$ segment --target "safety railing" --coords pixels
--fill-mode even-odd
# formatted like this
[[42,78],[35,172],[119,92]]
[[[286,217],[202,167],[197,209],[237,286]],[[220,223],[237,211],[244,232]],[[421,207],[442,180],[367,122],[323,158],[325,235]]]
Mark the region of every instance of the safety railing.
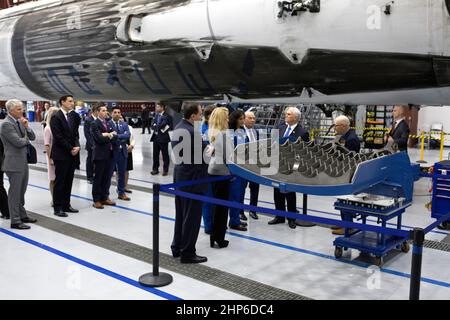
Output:
[[450,212],[432,224],[425,228],[416,228],[413,230],[404,230],[339,220],[283,211],[276,210],[264,207],[248,205],[187,192],[182,190],[186,187],[213,183],[216,182],[234,179],[234,176],[225,176],[207,179],[162,185],[158,184],[154,184],[153,191],[153,272],[143,275],[140,279],[140,283],[145,286],[159,286],[166,285],[172,282],[172,277],[167,274],[163,274],[159,272],[159,201],[161,192],[185,198],[222,206],[261,213],[267,215],[278,216],[318,224],[332,225],[344,228],[350,228],[365,231],[375,232],[381,234],[399,237],[413,242],[410,284],[410,300],[419,300],[421,280],[423,247],[426,234],[430,232],[443,222],[450,221]]

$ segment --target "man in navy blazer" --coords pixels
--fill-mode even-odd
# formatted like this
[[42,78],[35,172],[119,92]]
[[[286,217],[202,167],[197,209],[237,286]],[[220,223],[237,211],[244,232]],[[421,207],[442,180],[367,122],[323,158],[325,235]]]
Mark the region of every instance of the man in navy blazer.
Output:
[[354,152],[359,153],[360,149],[360,141],[356,133],[356,131],[350,128],[351,123],[348,117],[344,116],[340,116],[335,119],[335,121],[336,141],[341,144],[347,149]]
[[113,206],[117,204],[109,199],[109,191],[111,183],[111,175],[113,163],[113,148],[112,141],[117,138],[117,134],[114,129],[111,122],[107,122],[107,113],[108,111],[106,105],[100,105],[98,112],[98,117],[91,126],[91,133],[94,144],[93,153],[94,166],[95,170],[92,192],[94,202],[93,206],[97,209],[104,209],[104,205],[108,205]]
[[125,188],[125,176],[127,167],[128,153],[128,141],[131,137],[131,133],[129,127],[127,123],[121,120],[121,111],[119,107],[114,107],[112,110],[112,119],[110,120],[110,124],[114,129],[117,134],[116,139],[112,140],[113,152],[113,164],[111,168],[111,177],[116,170],[118,177],[118,187],[117,185],[118,198],[121,200],[128,201],[132,200],[126,195]]
[[[183,113],[184,117],[175,129],[174,135],[181,138],[171,143],[174,149],[174,156],[177,163],[174,169],[174,183],[207,179],[208,177],[208,165],[204,162],[201,156],[201,163],[196,163],[196,155],[203,152],[207,144],[202,138],[200,130],[193,128],[196,122],[200,123],[202,116],[202,109],[200,105],[196,104],[186,104],[183,108]],[[181,257],[181,263],[202,263],[207,261],[207,257],[198,256],[195,248],[200,228],[202,215],[202,202],[183,197],[175,196],[176,215],[174,235],[171,247],[173,256],[175,258]],[[201,185],[187,186],[178,188],[176,190],[202,195],[207,191],[209,185]],[[195,139],[201,143],[202,150],[195,150],[196,143],[194,143]],[[190,159],[184,159],[188,156],[183,152],[190,149]],[[182,145],[182,151],[178,153],[175,152]],[[189,141],[184,141],[184,137],[189,138]]]
[[160,161],[159,160],[160,153],[162,153],[163,161],[163,176],[167,176],[168,174],[170,162],[169,151],[169,144],[171,140],[169,133],[173,128],[173,120],[171,116],[166,113],[166,107],[163,103],[159,102],[156,107],[156,114],[152,126],[153,134],[151,138],[151,142],[153,142],[153,169],[151,173],[153,175],[159,174]]
[[98,114],[98,105],[94,105],[92,109],[91,115],[86,118],[84,122],[84,134],[86,141],[86,145],[85,149],[87,150],[86,169],[87,177],[89,183],[92,184],[94,175],[94,164],[92,156],[93,156],[93,146],[94,144],[92,140],[91,131],[91,126],[97,118]]
[[[301,137],[302,141],[309,142],[309,133],[300,126],[299,122],[301,114],[299,109],[294,107],[290,107],[286,109],[285,116],[285,123],[279,126],[280,139],[282,142],[288,139],[296,140]],[[286,202],[288,212],[295,213],[297,212],[297,204],[296,193],[281,193],[278,188],[274,188],[275,210],[286,211]],[[269,221],[269,225],[273,225],[283,223],[285,223],[285,217],[276,216],[273,220]],[[289,226],[292,230],[296,228],[296,223],[295,219],[288,219]]]
[[[335,120],[336,142],[341,144],[350,151],[355,151],[353,152],[359,153],[360,149],[360,141],[355,131],[350,128],[351,123],[348,117],[343,115],[336,118]],[[345,235],[345,229],[336,226],[332,228],[334,235]],[[342,214],[341,216],[343,221],[347,221],[352,222],[353,218],[347,215]]]

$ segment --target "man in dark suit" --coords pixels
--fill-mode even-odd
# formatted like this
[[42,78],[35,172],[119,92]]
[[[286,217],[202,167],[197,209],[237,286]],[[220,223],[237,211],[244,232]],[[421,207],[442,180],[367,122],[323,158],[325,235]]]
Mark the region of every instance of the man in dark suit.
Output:
[[169,132],[173,127],[173,121],[171,116],[166,113],[166,106],[161,102],[156,105],[156,113],[155,118],[152,125],[153,134],[151,138],[151,142],[153,142],[153,170],[151,173],[153,176],[159,174],[160,161],[159,158],[161,152],[163,159],[163,176],[167,176],[168,174],[170,162],[169,151],[169,147],[170,137]]
[[94,204],[92,205],[97,209],[104,209],[104,205],[114,206],[117,204],[109,199],[109,191],[111,184],[112,173],[114,161],[113,156],[113,148],[112,141],[117,138],[117,134],[114,129],[111,122],[108,122],[107,117],[108,111],[106,105],[100,105],[98,112],[98,117],[95,122],[91,125],[91,133],[94,145],[93,150],[94,169],[95,171],[92,192]]
[[[302,141],[309,141],[309,133],[302,128],[299,124],[301,114],[299,109],[294,107],[290,107],[286,109],[285,116],[285,124],[280,125],[279,130],[280,136],[282,141],[287,139],[291,139],[296,140],[301,137]],[[296,193],[281,193],[279,189],[274,188],[274,194],[275,204],[276,210],[286,211],[286,202],[288,212],[295,213],[297,212],[297,204]],[[269,225],[274,225],[276,224],[285,223],[285,217],[276,216],[273,220],[269,221]],[[296,229],[296,223],[295,219],[288,219],[288,224],[291,229]]]
[[80,144],[79,141],[79,129],[80,117],[74,111],[74,98],[70,95],[60,97],[60,102],[61,109],[53,116],[50,124],[53,137],[52,151],[51,156],[55,165],[55,171],[56,175],[54,193],[54,212],[56,216],[63,217],[68,217],[67,213],[75,213],[80,212],[73,208],[70,203],[72,186],[74,177],[74,173],[79,163]]
[[149,134],[151,134],[150,124],[150,117],[151,111],[149,106],[143,104],[142,106],[141,104],[142,111],[141,115],[142,125],[142,134],[145,134],[145,130],[148,129]]
[[120,119],[122,118],[121,111],[119,107],[114,107],[112,110],[112,118],[110,121],[110,123],[114,129],[117,134],[116,138],[112,140],[113,150],[113,164],[112,166],[111,177],[116,170],[118,178],[117,190],[119,199],[124,201],[128,201],[132,200],[126,195],[125,186],[125,178],[127,166],[128,158],[128,144],[131,134],[128,124]]
[[[255,142],[259,140],[259,136],[258,131],[254,128],[256,121],[256,115],[252,112],[246,112],[245,115],[244,127],[246,134],[246,143],[250,143]],[[258,206],[259,190],[259,184],[249,181],[243,179],[243,188],[242,201],[244,198],[246,189],[249,185],[250,191],[250,205],[254,206]],[[249,214],[251,218],[257,220],[259,218],[256,212],[250,210]],[[245,221],[247,219],[242,210],[241,215],[241,219]]]
[[[350,151],[355,151],[353,152],[359,153],[360,149],[360,141],[355,131],[350,127],[351,123],[348,117],[344,116],[340,116],[335,119],[336,142],[342,145]],[[335,235],[345,235],[345,228],[341,228],[337,226],[330,227],[333,231],[332,233]],[[342,214],[341,217],[343,221],[353,222],[353,218],[350,216]],[[352,230],[349,231],[352,232]]]
[[[196,122],[200,123],[202,116],[202,109],[200,105],[196,104],[186,104],[183,109],[184,118],[177,126],[174,132],[174,136],[182,138],[172,142],[176,164],[174,170],[174,183],[199,180],[208,178],[208,168],[207,164],[203,162],[203,156],[200,160],[200,163],[196,163],[196,155],[202,154],[207,145],[203,140],[200,130],[193,128]],[[207,261],[206,257],[197,256],[195,247],[200,229],[202,214],[202,202],[177,196],[175,197],[176,215],[175,226],[173,242],[171,246],[173,257],[181,257],[181,263],[202,263]],[[179,188],[176,190],[202,195],[207,191],[208,185],[196,185]],[[194,150],[195,140],[202,144],[202,150]],[[185,164],[184,161],[185,150],[190,150],[190,157]],[[184,141],[182,137],[190,137],[189,141]]]
[[0,208],[1,218],[4,219],[9,219],[10,217],[8,205],[8,196],[6,191],[4,187],[4,173],[2,170],[3,161],[4,155],[4,148],[1,139],[0,140]]
[[386,141],[388,145],[392,145],[394,150],[397,150],[403,152],[407,152],[409,136],[410,134],[410,130],[409,126],[406,121],[405,116],[405,106],[398,105],[394,106],[393,113],[393,124],[392,128],[389,133],[386,137]]
[[94,173],[93,150],[93,143],[91,133],[91,126],[98,116],[98,106],[94,104],[91,115],[86,118],[84,122],[84,134],[86,141],[86,145],[85,149],[87,150],[86,169],[88,182],[91,184],[93,183]]

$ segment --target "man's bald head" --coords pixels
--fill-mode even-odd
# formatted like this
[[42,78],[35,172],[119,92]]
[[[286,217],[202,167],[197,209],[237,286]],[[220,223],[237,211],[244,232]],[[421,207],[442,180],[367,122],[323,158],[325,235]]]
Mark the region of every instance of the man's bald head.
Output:
[[393,111],[393,117],[395,121],[399,120],[405,117],[406,109],[406,107],[402,105],[395,105]]
[[335,119],[335,128],[336,132],[338,135],[342,135],[346,133],[350,128],[350,122],[349,118],[343,115],[341,115]]

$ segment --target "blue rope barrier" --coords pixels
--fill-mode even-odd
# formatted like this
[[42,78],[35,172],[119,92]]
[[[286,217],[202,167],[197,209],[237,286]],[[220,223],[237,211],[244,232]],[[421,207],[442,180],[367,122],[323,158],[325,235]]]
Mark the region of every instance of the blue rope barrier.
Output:
[[180,188],[184,187],[191,186],[199,185],[228,180],[232,179],[234,176],[230,175],[228,176],[223,176],[205,179],[203,179],[195,181],[186,181],[177,183],[162,185],[161,186],[160,190],[162,191],[166,191],[173,188]]
[[242,204],[238,203],[214,198],[171,189],[166,189],[166,193],[186,198],[222,206],[263,213],[271,215],[280,216],[287,218],[306,221],[316,223],[340,226],[344,228],[349,228],[380,233],[403,238],[410,238],[410,232],[405,230],[379,227],[377,226],[367,225],[344,221],[306,215],[282,211],[266,208]]
[[427,234],[433,230],[443,222],[446,221],[450,220],[450,213],[447,213],[449,214],[443,216],[435,222],[426,228],[424,229],[424,233]]

